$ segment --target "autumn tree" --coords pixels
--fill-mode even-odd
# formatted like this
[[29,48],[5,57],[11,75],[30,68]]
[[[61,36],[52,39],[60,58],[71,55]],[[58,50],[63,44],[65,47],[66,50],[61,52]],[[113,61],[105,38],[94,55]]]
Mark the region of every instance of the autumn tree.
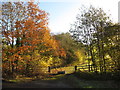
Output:
[[[65,54],[64,50],[61,51],[62,48],[59,47],[59,43],[50,35],[50,31],[47,25],[48,25],[48,21],[47,23],[48,18],[47,15],[49,14],[44,11],[40,9],[39,9],[38,5],[33,3],[34,2],[25,2],[27,3],[19,2],[6,2],[2,4],[2,13],[3,17],[1,21],[2,21],[2,25],[3,45],[3,67],[6,67],[2,70],[4,71],[6,70],[12,73],[13,74],[19,72],[25,73],[28,74],[33,73],[31,72],[35,71],[34,67],[37,66],[40,66],[41,62],[46,60],[42,58],[45,57],[45,53],[53,56],[61,57],[65,57]],[[50,57],[47,57],[48,61],[49,60],[48,58]],[[35,62],[34,64],[32,63]],[[36,67],[38,68],[40,67]],[[22,72],[23,71],[25,72]]]
[[76,65],[82,63],[80,64],[85,63],[84,60],[85,62],[84,58],[85,60],[85,54],[83,46],[82,48],[83,44],[81,43],[76,42],[73,38],[72,40],[72,38],[70,34],[71,33],[61,33],[63,34],[54,35],[55,39],[59,41],[60,42],[60,46],[63,47],[66,53],[66,58],[64,58],[64,61],[65,65]]
[[[7,3],[2,2],[2,21],[1,19],[2,25],[2,32],[3,38],[2,36],[3,40],[3,60],[5,60],[5,62],[9,62],[5,64],[7,65],[7,64],[9,65],[5,67],[9,67],[8,71],[9,69],[12,73],[14,68],[14,64],[13,62],[15,61],[11,60],[7,61],[9,58],[14,59],[12,56],[15,52],[16,49],[14,48],[15,46],[15,39],[16,41],[14,34],[16,29],[15,26],[16,24],[15,23],[20,20],[23,20],[25,17],[26,16],[24,12],[25,12],[26,8],[25,10],[25,7],[23,7],[22,3],[14,2],[16,3],[6,2]],[[18,42],[18,39],[17,40]],[[4,64],[3,65],[4,67]]]

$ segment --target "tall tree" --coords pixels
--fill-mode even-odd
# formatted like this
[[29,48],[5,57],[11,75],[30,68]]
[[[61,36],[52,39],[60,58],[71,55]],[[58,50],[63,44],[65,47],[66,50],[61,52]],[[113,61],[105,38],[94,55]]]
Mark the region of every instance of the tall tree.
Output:
[[120,54],[120,48],[119,43],[120,45],[119,41],[120,43],[120,25],[118,24],[115,24],[105,27],[105,32],[104,33],[106,38],[104,38],[105,44],[105,52],[107,52],[107,55],[110,57],[106,59],[108,59],[107,62],[107,67],[111,68],[109,69],[115,71],[120,71],[120,61],[119,60],[120,56],[119,52]]
[[[48,55],[48,51],[50,51],[49,55],[64,57],[65,57],[65,53],[64,50],[60,51],[62,48],[59,47],[59,43],[50,35],[50,32],[48,26],[48,21],[47,23],[48,18],[47,15],[49,14],[44,11],[40,9],[39,9],[38,5],[33,3],[34,2],[24,2],[26,3],[20,2],[6,2],[1,5],[3,5],[2,12],[3,17],[1,21],[2,21],[2,25],[3,29],[2,28],[3,42],[3,64],[4,64],[3,66],[9,67],[9,69],[5,68],[13,73],[17,71],[16,70],[18,71],[18,69],[23,67],[26,69],[25,71],[29,72],[32,65],[31,66],[31,62],[35,61],[35,54],[37,51],[37,55],[42,57],[42,53],[47,53]],[[36,62],[42,61],[41,60],[41,58],[38,58]],[[39,63],[35,64],[38,65],[38,64]],[[29,58],[24,58],[27,57]],[[20,66],[23,65],[22,67]],[[22,63],[24,64],[21,64]]]
[[[82,42],[83,43],[87,46],[88,56],[88,62],[90,63],[88,63],[89,65],[92,60],[92,64],[93,66],[95,71],[97,69],[96,66],[97,61],[99,61],[100,70],[101,72],[103,71],[102,68],[104,68],[104,72],[106,68],[105,64],[104,51],[104,27],[105,27],[111,24],[111,21],[104,11],[100,8],[95,8],[92,6],[89,7],[89,8],[85,10],[85,8],[82,13],[83,14],[78,14],[77,19],[77,20],[74,25],[73,23],[71,30],[70,28],[70,31],[75,39],[78,41]],[[90,67],[89,68],[90,70]]]

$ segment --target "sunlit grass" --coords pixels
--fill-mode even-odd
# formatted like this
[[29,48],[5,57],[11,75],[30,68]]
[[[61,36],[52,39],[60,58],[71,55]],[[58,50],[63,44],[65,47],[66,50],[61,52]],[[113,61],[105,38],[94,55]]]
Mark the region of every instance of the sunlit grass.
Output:
[[83,87],[86,88],[94,88],[91,86],[85,86],[87,87]]
[[58,71],[65,71],[65,74],[69,74],[73,72],[74,72],[74,66],[70,67],[64,67],[53,69],[52,68],[51,73],[57,74]]
[[5,81],[13,83],[18,83],[31,81],[37,79],[34,77],[20,77],[18,78],[19,77],[12,79],[5,79]]
[[57,80],[65,76],[63,75],[65,74],[61,74],[57,75],[44,78],[43,80]]

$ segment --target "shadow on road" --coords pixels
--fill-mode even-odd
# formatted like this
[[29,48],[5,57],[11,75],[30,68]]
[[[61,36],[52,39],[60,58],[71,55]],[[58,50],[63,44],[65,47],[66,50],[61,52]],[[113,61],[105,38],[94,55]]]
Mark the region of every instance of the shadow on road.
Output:
[[6,81],[2,81],[3,85],[2,83],[2,88],[72,88],[72,86],[65,82],[67,81],[65,79],[67,75],[65,74],[50,74],[46,77],[41,79],[38,79],[40,78],[32,80],[24,82],[16,82]]

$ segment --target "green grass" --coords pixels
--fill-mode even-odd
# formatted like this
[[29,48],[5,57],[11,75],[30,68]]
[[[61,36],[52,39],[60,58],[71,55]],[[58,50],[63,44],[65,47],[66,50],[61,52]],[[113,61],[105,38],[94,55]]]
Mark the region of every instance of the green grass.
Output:
[[[114,81],[115,77],[112,76],[112,73],[109,72],[101,74],[97,74],[92,72],[81,72],[78,70],[75,74],[74,72],[73,74],[74,70],[74,65],[73,67],[69,66],[71,67],[64,67],[64,68],[62,67],[57,69],[59,72],[59,70],[63,70],[66,71],[66,74],[70,74],[70,75],[64,75],[64,77],[62,77],[62,80],[68,83],[72,86],[76,88],[112,88],[119,87],[119,85],[117,85]],[[72,75],[71,73],[73,73]]]
[[76,77],[76,75],[74,74],[70,74],[72,75],[66,76],[64,77],[67,83],[68,83],[75,88],[120,88],[120,86],[116,84],[113,80],[100,80],[102,81],[98,80],[99,81],[95,80],[91,80],[83,79]]
[[60,75],[52,75],[54,76],[51,75],[47,77],[42,79],[43,80],[59,80],[66,75],[62,74],[58,74]]
[[20,78],[7,79],[3,80],[6,82],[15,83],[19,83],[28,82],[33,80],[37,80],[36,79],[35,77],[18,77]]

